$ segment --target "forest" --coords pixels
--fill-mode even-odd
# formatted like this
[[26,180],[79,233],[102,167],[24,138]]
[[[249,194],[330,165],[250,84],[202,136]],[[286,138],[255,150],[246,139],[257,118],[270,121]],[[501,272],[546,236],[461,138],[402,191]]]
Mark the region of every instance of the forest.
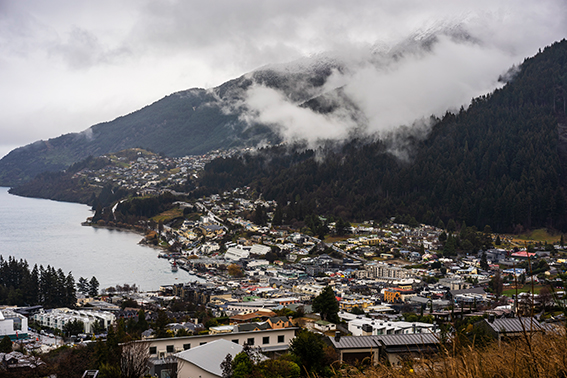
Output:
[[[325,144],[314,150],[299,145],[264,148],[253,154],[211,161],[198,181],[196,194],[200,195],[242,186],[251,186],[268,199],[276,200],[282,206],[283,222],[288,224],[314,213],[333,215],[349,220],[384,220],[392,216],[408,214],[421,222],[436,225],[441,221],[446,223],[451,219],[480,229],[489,224],[495,232],[521,232],[526,229],[543,227],[567,231],[566,164],[566,142],[561,135],[566,123],[565,111],[567,80],[567,41],[563,40],[548,47],[510,72],[503,87],[490,94],[473,99],[469,107],[433,120],[431,130],[425,138],[414,136],[404,128],[399,134],[378,140],[352,139],[341,144]],[[391,152],[399,147],[401,139],[404,159]]]
[[56,269],[51,266],[44,267],[35,265],[31,268],[26,260],[18,260],[10,256],[6,261],[0,254],[0,303],[21,306],[41,305],[46,308],[65,307],[75,306],[76,302],[76,290],[74,278],[70,271],[66,276],[62,269]]

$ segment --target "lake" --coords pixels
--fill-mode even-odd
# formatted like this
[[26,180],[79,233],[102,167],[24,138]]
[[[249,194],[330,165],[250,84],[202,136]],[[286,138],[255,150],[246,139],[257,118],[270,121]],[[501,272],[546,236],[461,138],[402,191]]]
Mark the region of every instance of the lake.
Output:
[[0,187],[0,254],[6,259],[10,256],[27,260],[31,268],[35,264],[60,268],[67,274],[71,271],[76,281],[81,277],[90,278],[94,275],[100,283],[100,289],[119,284],[135,284],[143,291],[157,290],[162,285],[185,282],[198,279],[185,271],[171,272],[168,260],[156,258],[160,250],[137,244],[143,237],[133,232],[90,227],[81,225],[92,213],[89,206],[78,204],[15,196],[8,193],[8,188]]

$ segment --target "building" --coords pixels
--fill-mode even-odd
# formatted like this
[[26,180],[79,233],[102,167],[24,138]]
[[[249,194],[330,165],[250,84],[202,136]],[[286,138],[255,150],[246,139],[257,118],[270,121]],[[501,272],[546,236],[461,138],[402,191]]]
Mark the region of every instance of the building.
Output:
[[228,248],[228,249],[224,256],[226,260],[238,261],[242,259],[248,258],[250,255],[250,248],[241,248],[237,246],[238,247],[232,247]]
[[477,328],[483,329],[493,338],[498,340],[499,346],[503,339],[516,338],[527,334],[544,333],[549,330],[545,325],[541,324],[534,318],[529,317],[525,318],[503,318],[497,319],[491,314],[488,319],[484,319],[474,325]]
[[5,336],[9,336],[12,341],[20,339],[24,339],[28,338],[28,319],[24,316],[9,309],[5,309],[0,311],[0,340]]
[[221,339],[227,340],[236,344],[242,345],[246,344],[260,348],[262,352],[266,353],[287,351],[290,341],[295,337],[295,333],[300,328],[294,327],[289,328],[273,329],[245,332],[241,332],[223,333],[211,335],[202,335],[170,338],[154,339],[133,341],[132,343],[147,343],[149,350],[150,358],[161,359],[172,357],[177,353]]
[[342,337],[339,335],[329,338],[330,343],[335,349],[339,356],[339,361],[354,364],[367,361],[377,365],[380,361],[387,362],[392,365],[400,365],[404,360],[418,358],[422,358],[428,354],[437,353],[440,343],[440,339],[437,335],[430,333],[423,333],[419,334],[405,334],[391,335],[369,336],[348,336]]
[[416,322],[394,321],[387,321],[368,318],[360,316],[355,319],[348,321],[348,330],[355,336],[381,335],[400,334],[432,333],[437,332],[435,324]]
[[42,310],[32,316],[32,319],[39,323],[43,327],[47,327],[62,330],[67,323],[74,321],[81,321],[84,325],[84,333],[92,333],[94,324],[98,321],[106,330],[116,319],[115,315],[109,312],[82,310],[73,310],[66,308],[58,308],[60,309]]
[[222,376],[221,364],[227,355],[231,355],[232,359],[243,350],[243,346],[224,339],[219,339],[209,343],[192,348],[176,354],[177,362],[177,378],[191,378],[195,377],[208,378],[217,378]]
[[389,264],[381,263],[371,263],[366,266],[367,276],[369,278],[379,278],[398,279],[402,279],[411,278],[412,274],[410,270]]

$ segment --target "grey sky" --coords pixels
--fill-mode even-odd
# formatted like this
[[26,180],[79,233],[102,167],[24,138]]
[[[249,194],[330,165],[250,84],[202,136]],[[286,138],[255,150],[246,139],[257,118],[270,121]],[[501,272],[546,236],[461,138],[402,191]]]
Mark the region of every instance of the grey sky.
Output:
[[[392,76],[363,67],[347,79],[351,95],[369,109],[368,118],[377,117],[371,110],[384,112],[393,106],[397,109],[388,116],[389,123],[406,122],[412,117],[469,101],[471,96],[494,88],[497,75],[542,47],[567,36],[567,4],[564,0],[464,1],[447,0],[413,1],[264,0],[177,1],[123,0],[119,1],[17,0],[0,0],[0,156],[18,146],[70,132],[81,131],[92,125],[136,110],[173,92],[193,87],[211,87],[266,64],[284,62],[328,51],[353,59],[373,49],[390,47],[409,37],[440,27],[463,26],[476,40],[474,45],[441,42],[431,58],[410,59],[406,65],[392,70]],[[420,110],[408,118],[400,116],[405,110],[387,102],[406,98],[406,92],[421,87],[407,105]],[[399,93],[380,105],[386,108],[376,110],[377,87],[386,88],[400,87]],[[274,103],[267,104],[265,99],[279,100],[271,93],[251,93],[251,101],[269,110]],[[422,70],[431,72],[424,83],[419,80]],[[278,117],[268,112],[261,115],[277,121]]]

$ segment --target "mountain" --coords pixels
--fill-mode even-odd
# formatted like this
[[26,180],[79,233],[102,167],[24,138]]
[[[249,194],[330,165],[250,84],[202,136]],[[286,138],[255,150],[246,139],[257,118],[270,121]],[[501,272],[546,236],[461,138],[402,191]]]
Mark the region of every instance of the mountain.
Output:
[[[385,219],[394,215],[413,217],[419,221],[435,225],[452,220],[482,229],[488,224],[497,232],[519,232],[525,229],[544,227],[567,230],[567,41],[563,40],[548,47],[509,72],[505,86],[491,94],[474,99],[469,107],[434,120],[432,129],[423,139],[404,133],[404,129],[381,140],[353,139],[343,144],[330,143],[317,149],[276,147],[263,149],[254,154],[210,162],[198,183],[200,193],[217,192],[233,187],[251,186],[268,199],[275,199],[282,207],[281,212],[287,225],[300,222],[312,214],[325,214],[352,220]],[[404,155],[403,160],[391,152]]]
[[357,124],[364,121],[354,103],[343,93],[339,83],[329,85],[328,80],[334,73],[349,74],[350,69],[362,64],[370,64],[376,67],[384,67],[409,55],[429,50],[437,40],[439,32],[454,39],[465,40],[464,31],[453,28],[445,30],[429,31],[387,49],[375,46],[360,59],[334,56],[328,53],[298,60],[290,63],[269,65],[208,90],[196,88],[174,93],[139,110],[111,121],[95,125],[82,132],[68,134],[47,140],[42,140],[14,150],[0,160],[0,186],[14,186],[31,179],[39,173],[59,171],[89,156],[95,157],[129,148],[141,148],[170,156],[182,156],[190,154],[201,154],[216,149],[279,142],[282,137],[274,133],[272,128],[249,117],[246,101],[247,92],[254,84],[275,90],[291,103],[312,109],[321,113],[329,113],[342,106]]

